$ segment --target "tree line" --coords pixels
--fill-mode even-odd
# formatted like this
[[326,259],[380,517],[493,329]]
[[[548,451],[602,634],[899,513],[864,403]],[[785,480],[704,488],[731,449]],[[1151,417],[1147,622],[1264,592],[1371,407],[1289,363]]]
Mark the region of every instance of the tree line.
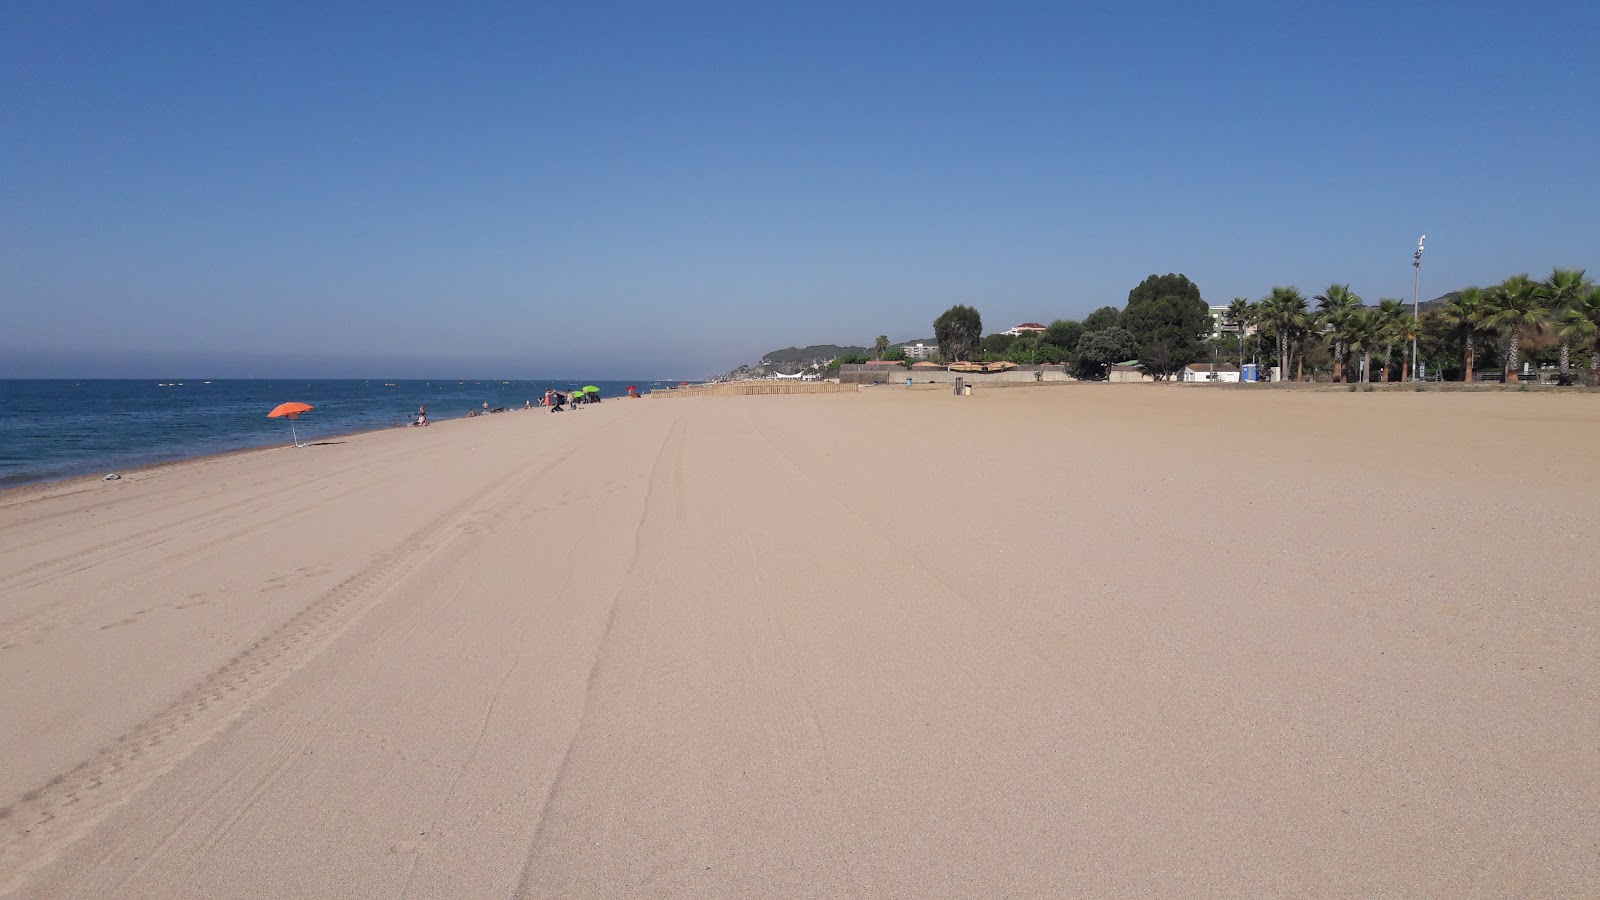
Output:
[[1134,360],[1155,377],[1166,378],[1209,353],[1206,343],[1213,329],[1212,319],[1198,287],[1182,274],[1151,275],[1132,290],[1122,309],[1110,305],[1099,308],[1081,320],[1054,320],[1041,332],[1012,335],[1000,333],[983,336],[981,317],[975,307],[955,305],[934,320],[935,335],[943,360],[1009,361],[1021,364],[1065,364],[1080,378],[1103,378],[1111,365]]
[[[1429,376],[1469,382],[1487,368],[1499,379],[1515,383],[1522,362],[1556,365],[1561,383],[1572,383],[1574,356],[1587,356],[1588,383],[1600,385],[1600,291],[1581,269],[1557,269],[1542,281],[1518,274],[1488,288],[1472,287],[1451,294],[1417,317],[1403,299],[1383,298],[1370,307],[1345,284],[1334,284],[1309,299],[1297,287],[1275,287],[1260,301],[1236,297],[1221,316],[1230,333],[1220,334],[1198,287],[1183,274],[1151,275],[1130,291],[1124,307],[1103,306],[1081,320],[1058,319],[1036,334],[982,334],[981,314],[971,306],[956,304],[932,323],[943,360],[1009,361],[1021,364],[1064,364],[1080,378],[1103,378],[1111,365],[1134,360],[1150,375],[1164,380],[1195,361],[1279,366],[1286,379],[1330,378],[1339,382],[1409,380],[1419,361]],[[882,335],[873,346],[880,358],[904,358]]]
[[[1419,362],[1429,376],[1472,383],[1487,368],[1496,380],[1516,383],[1523,363],[1556,365],[1560,383],[1572,384],[1574,350],[1587,357],[1588,383],[1600,384],[1600,291],[1582,269],[1556,269],[1542,282],[1520,273],[1487,288],[1475,286],[1453,293],[1418,317],[1402,299],[1382,298],[1376,306],[1368,306],[1344,284],[1335,284],[1309,301],[1294,287],[1275,287],[1267,297],[1255,303],[1238,297],[1229,305],[1225,318],[1237,327],[1237,359],[1250,353],[1267,364],[1279,365],[1297,381],[1324,370],[1337,382],[1390,382],[1392,373],[1408,381]],[[1263,337],[1268,341],[1269,351],[1262,353]]]

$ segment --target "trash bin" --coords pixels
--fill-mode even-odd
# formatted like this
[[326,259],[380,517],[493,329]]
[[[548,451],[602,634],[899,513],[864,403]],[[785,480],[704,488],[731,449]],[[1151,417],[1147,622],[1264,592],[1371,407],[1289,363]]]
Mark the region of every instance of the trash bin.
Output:
[[963,395],[968,396],[972,395],[972,387],[969,385],[965,385],[962,389]]
[[964,391],[964,377],[958,376],[955,380],[954,393],[958,396],[963,395]]

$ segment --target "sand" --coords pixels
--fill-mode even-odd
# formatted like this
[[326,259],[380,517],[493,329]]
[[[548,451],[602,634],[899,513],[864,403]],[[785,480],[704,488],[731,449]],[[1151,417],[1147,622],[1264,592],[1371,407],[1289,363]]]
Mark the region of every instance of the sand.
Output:
[[159,467],[111,484],[84,480],[0,496],[0,891],[24,897],[356,897],[1593,896],[1600,893],[1600,568],[1595,549],[1600,395],[1352,394],[1126,385],[951,393],[882,388],[855,395],[614,401],[573,414],[515,413]]

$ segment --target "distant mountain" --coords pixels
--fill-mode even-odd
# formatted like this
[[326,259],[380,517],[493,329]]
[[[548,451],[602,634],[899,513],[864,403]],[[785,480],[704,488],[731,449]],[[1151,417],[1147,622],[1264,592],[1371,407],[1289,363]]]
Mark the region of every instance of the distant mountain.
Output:
[[[1431,300],[1420,302],[1420,312],[1426,313],[1445,306],[1461,295],[1461,291],[1453,291]],[[1404,308],[1409,311],[1412,307],[1410,299],[1404,299]],[[1365,308],[1372,309],[1378,308],[1376,304],[1366,304]]]
[[[830,363],[842,356],[851,355],[870,357],[873,348],[860,346],[823,344],[800,347],[788,347],[767,352],[761,358],[760,362],[754,365],[742,365],[718,378],[718,380],[729,380],[767,377],[776,374],[791,375],[815,369],[819,370],[826,369]],[[896,349],[908,344],[920,342],[933,345],[936,339],[928,337],[889,344],[890,349]]]
[[1420,305],[1421,312],[1429,312],[1447,305],[1456,299],[1461,295],[1462,291],[1453,291],[1429,301],[1423,301]]
[[868,355],[870,348],[855,346],[825,345],[812,345],[804,347],[789,347],[765,353],[755,369],[765,374],[792,374],[814,366],[823,367],[834,359],[847,354]]

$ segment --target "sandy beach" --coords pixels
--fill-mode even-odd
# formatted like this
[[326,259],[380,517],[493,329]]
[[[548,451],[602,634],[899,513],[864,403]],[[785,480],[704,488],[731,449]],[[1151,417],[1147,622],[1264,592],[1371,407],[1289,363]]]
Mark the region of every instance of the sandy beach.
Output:
[[162,466],[113,482],[75,481],[0,495],[0,895],[27,897],[491,897],[1594,896],[1600,893],[1600,715],[1599,394],[1306,392],[1089,385],[951,393],[887,388],[850,395],[615,401],[569,414],[513,413]]

